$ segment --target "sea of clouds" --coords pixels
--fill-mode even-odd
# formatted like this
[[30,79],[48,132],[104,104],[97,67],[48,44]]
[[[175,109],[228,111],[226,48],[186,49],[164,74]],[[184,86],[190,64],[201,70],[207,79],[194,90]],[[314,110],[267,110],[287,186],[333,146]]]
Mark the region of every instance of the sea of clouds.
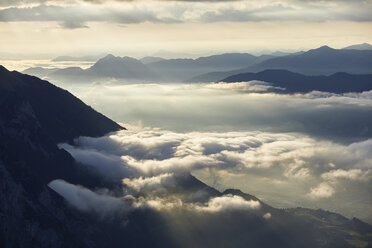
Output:
[[[194,211],[220,211],[237,208],[247,208],[253,211],[259,208],[260,203],[235,196],[212,197],[205,202],[191,202],[177,195],[167,194],[167,189],[177,183],[176,177],[189,173],[216,189],[238,188],[276,207],[294,207],[299,206],[332,210],[349,217],[355,216],[368,221],[372,220],[371,204],[372,168],[372,92],[337,94],[318,92],[289,95],[270,92],[272,88],[268,83],[254,81],[241,83],[181,84],[118,84],[114,82],[79,85],[69,85],[65,87],[96,109],[124,125],[128,130],[112,133],[100,138],[78,137],[73,144],[60,144],[60,148],[66,149],[89,173],[97,175],[105,181],[122,185],[125,189],[121,194],[105,189],[92,190],[58,180],[50,183],[51,187],[63,196],[69,203],[82,211],[98,213],[102,216],[110,216],[145,207],[163,211],[176,208],[182,208]],[[148,192],[143,196],[139,196],[138,192]]]

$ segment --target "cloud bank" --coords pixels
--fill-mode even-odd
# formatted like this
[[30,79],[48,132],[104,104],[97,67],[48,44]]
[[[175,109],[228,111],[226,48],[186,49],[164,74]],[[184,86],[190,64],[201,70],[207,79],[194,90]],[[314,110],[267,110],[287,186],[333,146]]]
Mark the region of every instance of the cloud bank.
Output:
[[[122,192],[120,196],[110,193],[105,195],[117,198],[129,205],[130,211],[142,208],[149,208],[159,211],[174,211],[181,209],[212,214],[216,211],[247,209],[257,210],[249,199],[242,202],[240,198],[219,198],[206,192],[176,193],[179,177],[191,173],[204,182],[222,191],[227,188],[238,188],[257,197],[271,205],[278,207],[288,207],[301,206],[327,209],[339,212],[349,217],[356,216],[365,220],[372,220],[371,204],[372,166],[372,140],[368,130],[371,119],[371,92],[351,93],[340,95],[321,92],[312,92],[308,94],[288,95],[268,93],[251,93],[250,84],[217,85],[213,84],[191,85],[125,85],[121,86],[99,85],[95,91],[84,91],[89,99],[100,101],[102,93],[107,102],[94,106],[110,106],[116,111],[115,105],[127,107],[118,109],[127,117],[133,116],[137,119],[154,120],[169,125],[168,115],[175,119],[174,126],[181,131],[155,128],[143,127],[140,122],[138,127],[97,138],[81,137],[75,140],[73,144],[59,144],[67,151],[85,168],[108,182],[113,182],[121,185]],[[333,130],[333,134],[341,139],[329,139],[321,135],[315,136],[308,130],[312,128],[323,128]],[[246,126],[243,130],[231,131],[229,123],[232,119]],[[215,131],[213,126],[205,124],[208,120],[212,122],[219,120],[225,125],[221,131]],[[360,138],[355,140],[343,139],[348,131],[354,139],[355,132],[361,132]],[[300,121],[305,124],[296,132],[290,132]],[[194,127],[194,131],[188,131],[183,125],[188,122]],[[85,208],[81,211],[94,212],[96,208]],[[141,111],[146,111],[145,118],[138,118]],[[70,192],[65,198],[73,202]],[[90,191],[101,196],[100,191]],[[70,204],[78,208],[79,204]],[[93,96],[89,92],[95,92]],[[109,112],[99,108],[103,112]],[[271,219],[266,215],[265,219]]]
[[[317,137],[343,143],[350,143],[367,139],[372,137],[372,102],[371,92],[340,94],[332,94],[324,92],[313,92],[306,94],[289,95],[266,92],[251,92],[252,82],[240,84],[179,84],[163,85],[159,84],[143,85],[130,84],[120,85],[105,84],[83,85],[62,85],[99,111],[120,122],[136,124],[140,121],[142,126],[149,126],[177,132],[188,132],[197,131],[202,132],[215,131],[219,132],[236,131],[290,132],[304,133],[312,137]],[[146,148],[161,156],[170,152],[165,144],[164,148],[156,146]],[[142,156],[148,154],[146,150],[140,155],[142,148],[138,147],[136,156]],[[174,137],[170,137],[169,142],[178,142]],[[161,153],[154,149],[162,149]],[[261,83],[259,90],[263,90]],[[134,142],[133,147],[138,143]]]
[[[298,199],[315,204],[322,204],[322,200],[333,199],[337,202],[339,198],[355,198],[354,189],[364,189],[358,195],[364,199],[368,199],[372,182],[372,156],[371,149],[372,139],[347,145],[339,144],[324,140],[314,139],[302,134],[294,133],[242,132],[228,132],[224,133],[202,132],[179,133],[155,129],[143,129],[136,131],[123,131],[99,138],[81,137],[75,141],[75,146],[60,145],[73,155],[76,160],[89,168],[93,166],[92,172],[104,178],[115,181],[120,181],[129,188],[131,193],[143,192],[152,197],[136,201],[138,206],[149,206],[158,209],[168,209],[187,205],[183,200],[177,197],[171,199],[161,196],[153,197],[158,193],[169,187],[176,184],[175,176],[191,172],[195,173],[202,178],[216,178],[216,182],[230,187],[241,180],[261,193],[270,190],[274,194],[278,192],[285,193],[288,199]],[[196,209],[208,211],[221,210],[226,208],[216,199]],[[90,155],[95,153],[110,159],[100,160]],[[235,198],[229,199],[221,198],[227,202],[234,202]],[[369,216],[370,212],[365,209],[363,213]],[[247,206],[252,203],[243,203]]]
[[273,21],[304,21],[309,22],[342,21],[367,22],[372,20],[371,15],[372,5],[371,1],[263,1],[166,1],[84,1],[67,1],[63,2],[29,0],[31,1],[11,1],[1,2],[6,7],[0,10],[0,21],[6,22],[23,21],[59,21],[64,28],[72,28],[85,27],[87,22],[105,22],[125,24],[149,22],[158,23],[174,23],[197,22],[203,23],[222,22],[250,22]]

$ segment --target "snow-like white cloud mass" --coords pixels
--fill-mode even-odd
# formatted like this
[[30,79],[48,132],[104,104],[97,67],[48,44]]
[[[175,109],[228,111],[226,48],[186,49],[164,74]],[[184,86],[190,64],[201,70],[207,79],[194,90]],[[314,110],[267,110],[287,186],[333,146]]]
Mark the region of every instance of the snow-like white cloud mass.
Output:
[[[289,182],[299,184],[303,179],[303,185],[308,185],[309,196],[322,195],[327,192],[329,197],[337,190],[321,189],[325,187],[315,188],[320,179],[331,184],[337,189],[335,182],[344,179],[356,181],[370,182],[371,176],[371,140],[344,145],[322,140],[317,140],[301,134],[291,133],[237,132],[217,133],[199,132],[181,133],[152,129],[145,129],[140,131],[123,131],[97,138],[82,137],[76,140],[76,146],[60,145],[72,154],[75,159],[88,167],[93,167],[95,172],[106,178],[110,178],[115,181],[124,178],[125,183],[137,190],[143,187],[150,187],[167,182],[172,177],[170,173],[180,174],[196,170],[215,169],[220,171],[231,170],[238,174],[245,173],[255,173],[281,181],[289,180]],[[103,159],[99,159],[94,154],[99,154]]]
[[173,174],[169,173],[165,173],[167,174],[162,174],[157,176],[149,177],[129,178],[125,178],[123,179],[123,183],[127,186],[137,191],[143,190],[148,191],[155,190],[160,187],[164,185],[175,184],[175,181],[173,177]]
[[130,210],[130,206],[128,201],[123,197],[115,197],[108,194],[108,190],[101,190],[101,192],[94,192],[84,187],[71,184],[62,180],[54,180],[47,185],[66,199],[68,203],[79,210],[83,212],[89,212],[95,214],[104,219],[111,218],[119,214],[125,214]]
[[327,198],[333,195],[334,191],[334,190],[329,184],[325,183],[322,183],[317,186],[318,187],[311,188],[311,190],[309,194],[308,195],[313,198],[317,199],[318,198]]
[[243,198],[239,196],[233,195],[223,195],[225,196],[217,197],[210,199],[206,206],[198,206],[195,208],[199,211],[212,212],[217,212],[227,210],[247,210],[256,209],[260,208],[260,204],[259,202],[254,200],[250,200],[248,201]]
[[208,84],[204,87],[208,89],[223,90],[228,90],[245,93],[254,92],[269,92],[273,90],[283,90],[283,89],[279,87],[275,87],[270,84],[266,82],[258,81],[250,81],[246,82],[232,82],[228,83],[222,82],[210,84]]

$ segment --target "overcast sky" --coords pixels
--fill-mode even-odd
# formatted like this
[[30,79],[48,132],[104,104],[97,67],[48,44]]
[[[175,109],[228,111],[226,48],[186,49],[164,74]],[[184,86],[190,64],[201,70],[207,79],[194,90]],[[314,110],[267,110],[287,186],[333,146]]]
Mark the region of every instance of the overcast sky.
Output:
[[42,0],[0,0],[0,54],[4,57],[17,54],[21,56],[44,56],[113,53],[120,55],[142,56],[156,54],[165,55],[165,51],[190,55],[230,51],[291,50],[309,49],[326,44],[338,48],[353,44],[367,42],[372,43],[372,0],[333,0],[329,1],[309,0],[289,0],[209,1],[190,0],[186,1],[147,1],[65,0],[54,1]]

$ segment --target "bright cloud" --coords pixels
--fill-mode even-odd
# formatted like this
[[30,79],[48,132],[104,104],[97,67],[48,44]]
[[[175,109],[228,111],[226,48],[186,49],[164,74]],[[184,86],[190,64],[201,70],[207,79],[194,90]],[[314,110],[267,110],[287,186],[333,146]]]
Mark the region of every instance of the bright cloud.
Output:
[[260,208],[260,204],[258,201],[250,200],[248,201],[243,198],[239,196],[233,195],[224,195],[226,196],[217,197],[210,199],[206,206],[198,206],[195,208],[199,211],[212,212],[217,212],[227,210],[252,210]]
[[317,199],[320,198],[328,198],[332,196],[335,191],[334,190],[329,184],[325,183],[322,183],[317,186],[311,189],[310,193],[308,195],[313,198]]

